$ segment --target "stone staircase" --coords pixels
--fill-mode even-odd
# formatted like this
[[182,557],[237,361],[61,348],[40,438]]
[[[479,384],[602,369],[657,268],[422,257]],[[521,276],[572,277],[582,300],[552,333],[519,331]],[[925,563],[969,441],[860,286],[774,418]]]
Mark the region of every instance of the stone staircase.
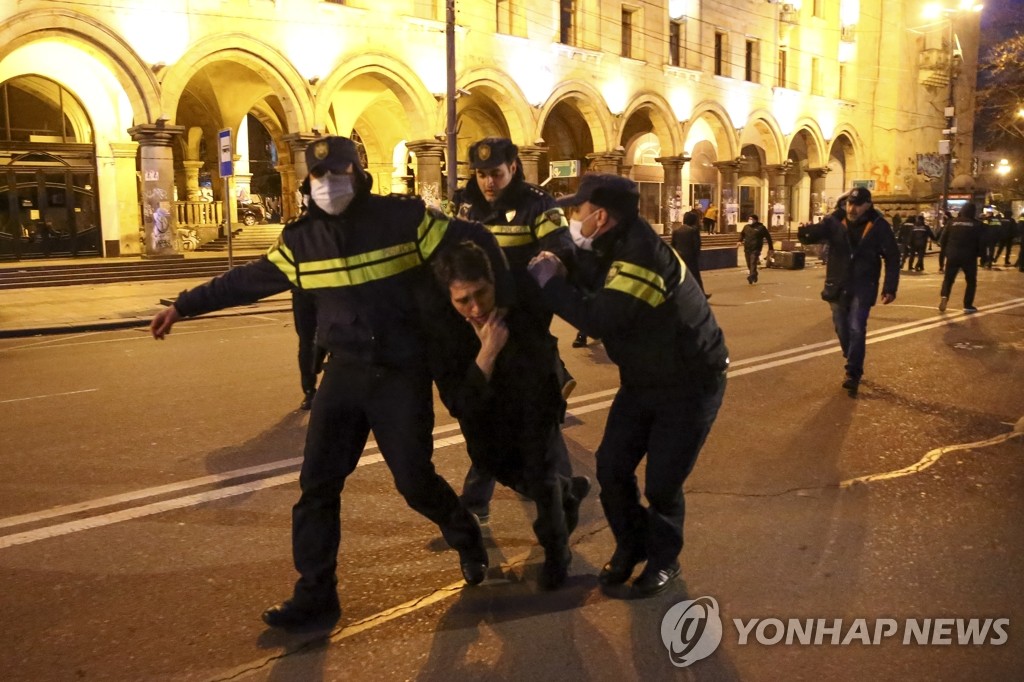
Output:
[[[235,252],[239,250],[252,251],[260,251],[264,252],[277,243],[283,224],[276,224],[256,225],[232,230],[232,248]],[[208,253],[212,252],[227,253],[228,247],[227,237],[223,236],[197,247],[196,251]]]
[[[146,260],[136,259],[105,259],[69,264],[49,264],[30,265],[22,263],[0,269],[0,291],[19,288],[148,281],[171,279],[214,277],[228,270],[227,257],[206,257],[202,258],[179,258]],[[234,255],[232,263],[236,266],[258,258],[258,254]]]

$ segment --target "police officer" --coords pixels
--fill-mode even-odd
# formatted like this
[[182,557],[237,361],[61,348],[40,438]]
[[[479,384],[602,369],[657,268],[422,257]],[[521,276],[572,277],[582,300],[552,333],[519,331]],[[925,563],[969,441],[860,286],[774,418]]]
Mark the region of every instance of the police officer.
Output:
[[[585,174],[575,195],[558,200],[560,204],[574,207],[569,229],[577,248],[590,252],[598,266],[589,281],[577,284],[567,280],[565,268],[556,256],[543,252],[531,262],[530,271],[542,288],[544,299],[555,313],[588,334],[601,338],[610,359],[619,366],[620,386],[609,412],[604,435],[596,454],[601,503],[616,541],[616,550],[598,577],[605,586],[625,584],[641,561],[648,562],[632,588],[640,597],[660,593],[680,571],[678,558],[683,546],[684,497],[682,487],[715,420],[724,395],[728,357],[724,337],[697,282],[679,258],[638,214],[639,194],[636,182],[611,174]],[[635,471],[646,454],[647,460],[644,491],[649,505],[642,507]]]
[[937,238],[929,226],[925,224],[924,215],[917,215],[914,219],[909,239],[910,252],[910,256],[907,260],[907,269],[922,272],[924,268],[923,262],[929,240],[935,241]]
[[964,313],[976,312],[974,305],[979,259],[983,258],[987,245],[987,227],[976,219],[976,206],[968,201],[961,209],[956,220],[947,226],[940,238],[940,244],[947,257],[945,272],[940,292],[940,302],[938,308],[941,313],[946,310],[953,285],[959,271],[963,271],[965,281],[964,304]]
[[[526,182],[517,147],[509,138],[487,137],[469,147],[469,166],[473,174],[455,196],[453,203],[460,218],[482,222],[494,236],[506,257],[516,285],[518,302],[532,323],[548,338],[555,350],[554,356],[561,378],[563,396],[567,398],[577,383],[568,373],[557,354],[557,340],[548,332],[553,314],[543,306],[536,284],[525,270],[529,260],[542,249],[570,257],[573,249],[563,211],[555,205],[554,198],[538,186]],[[496,483],[493,477],[471,466],[465,479],[461,500],[483,523],[489,519],[489,506]],[[564,441],[560,436],[556,445],[558,449],[559,473],[571,477],[572,471]]]
[[462,573],[468,584],[478,584],[486,576],[487,558],[479,525],[436,471],[431,459],[433,418],[431,384],[424,335],[413,293],[431,276],[425,264],[440,250],[469,238],[486,250],[495,267],[499,302],[510,300],[512,285],[494,238],[480,226],[427,210],[421,198],[371,195],[372,177],[361,168],[355,144],[349,138],[329,136],[313,141],[306,150],[312,196],[308,214],[283,229],[279,242],[262,258],[235,269],[179,296],[174,305],[159,313],[150,324],[154,338],[162,339],[178,319],[250,302],[294,287],[313,293],[317,297],[319,343],[331,353],[310,417],[300,478],[301,497],[293,509],[293,557],[299,576],[291,598],[264,611],[263,618],[268,625],[289,629],[335,621],[340,616],[336,571],[340,531],[340,494],[346,478],[355,469],[371,428],[398,489],[410,506],[437,524],[448,544],[458,551]]

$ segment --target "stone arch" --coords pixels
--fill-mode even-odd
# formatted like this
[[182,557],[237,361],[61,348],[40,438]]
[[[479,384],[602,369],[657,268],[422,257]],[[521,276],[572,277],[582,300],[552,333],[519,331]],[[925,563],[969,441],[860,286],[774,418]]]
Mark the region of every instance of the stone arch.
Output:
[[[634,114],[645,110],[653,113],[648,117],[653,128],[650,132],[654,133],[662,144],[661,155],[666,156],[673,156],[682,153],[682,140],[679,127],[670,104],[661,96],[652,92],[642,92],[635,97],[623,114],[622,119],[627,122],[620,134],[624,134],[630,120]],[[620,138],[620,144],[627,146],[628,139]]]
[[545,121],[554,109],[561,104],[567,105],[579,113],[587,125],[595,151],[611,151],[615,145],[611,142],[614,140],[612,119],[605,109],[596,107],[593,102],[604,102],[603,96],[594,88],[580,81],[570,81],[562,84],[554,90],[541,110],[541,122]]
[[807,163],[810,168],[824,166],[827,160],[826,153],[828,145],[825,141],[820,128],[813,119],[805,118],[798,121],[795,131],[790,138],[790,146],[797,137],[803,135],[807,143]]
[[319,86],[315,112],[316,129],[321,132],[349,136],[355,130],[366,156],[367,171],[373,174],[378,191],[391,191],[394,179],[406,176],[405,164],[396,164],[396,156],[407,157],[403,146],[412,141],[443,139],[445,125],[438,112],[444,109],[415,73],[404,64],[386,55],[364,54],[345,62],[343,67],[336,70]]
[[[540,131],[537,125],[536,110],[529,105],[517,83],[504,73],[491,69],[476,69],[463,76],[463,83],[460,87],[473,93],[470,97],[458,100],[460,110],[473,104],[473,97],[482,95],[486,97],[498,107],[507,126],[509,138],[520,145],[533,145],[539,136]],[[460,159],[464,157],[460,148]]]
[[[28,44],[52,38],[75,47],[105,66],[121,86],[130,104],[134,123],[154,122],[161,112],[161,104],[157,80],[149,67],[120,35],[90,16],[62,8],[47,8],[22,12],[0,24],[0,66],[9,55]],[[124,139],[129,138],[125,130]]]
[[743,129],[740,139],[741,146],[752,145],[760,148],[765,154],[765,163],[770,165],[784,163],[788,149],[784,150],[783,145],[784,136],[775,118],[765,110],[759,110],[752,113]]
[[[244,67],[257,75],[269,88],[267,95],[276,96],[280,103],[280,114],[288,132],[303,132],[312,129],[313,111],[309,86],[290,62],[276,49],[246,34],[233,33],[214,36],[198,41],[172,66],[167,69],[162,78],[164,111],[173,117],[178,109],[180,100],[191,80],[206,67],[216,62],[225,61]],[[224,124],[236,128],[238,122],[228,119]]]
[[698,122],[704,122],[710,129],[714,136],[714,142],[719,160],[734,159],[739,156],[739,138],[725,109],[719,103],[711,101],[705,101],[695,107],[690,118],[683,126],[683,151],[688,154],[699,140],[690,139]]

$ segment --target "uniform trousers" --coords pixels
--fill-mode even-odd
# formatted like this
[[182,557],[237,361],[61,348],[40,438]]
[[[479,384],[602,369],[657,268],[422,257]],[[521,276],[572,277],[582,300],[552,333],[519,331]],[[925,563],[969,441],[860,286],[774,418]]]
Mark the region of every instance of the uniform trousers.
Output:
[[962,259],[948,258],[939,296],[949,298],[953,284],[959,271],[963,271],[966,286],[964,296],[964,308],[973,307],[976,289],[978,263],[976,258]]
[[866,349],[866,327],[871,308],[870,303],[861,296],[844,294],[839,301],[830,302],[835,330],[840,343],[843,354],[847,361],[845,368],[847,375],[858,381],[862,378]]
[[[617,543],[617,550],[637,558],[647,558],[649,566],[664,568],[676,561],[684,543],[683,530],[685,511],[683,484],[692,469],[715,420],[724,396],[726,377],[724,372],[710,378],[701,389],[686,385],[654,388],[620,387],[610,409],[603,438],[596,454],[597,478],[601,488],[600,497],[603,509]],[[649,503],[646,508],[641,504],[636,471],[645,454],[647,459],[643,494]]]
[[397,489],[411,508],[437,524],[448,544],[459,551],[461,559],[487,561],[481,531],[474,517],[461,506],[455,492],[437,473],[432,462],[432,430],[434,422],[431,381],[427,368],[391,368],[329,360],[311,413],[300,477],[301,497],[293,509],[293,559],[300,577],[295,588],[295,600],[308,602],[335,597],[337,560],[341,531],[340,498],[347,476],[356,468],[371,429]]

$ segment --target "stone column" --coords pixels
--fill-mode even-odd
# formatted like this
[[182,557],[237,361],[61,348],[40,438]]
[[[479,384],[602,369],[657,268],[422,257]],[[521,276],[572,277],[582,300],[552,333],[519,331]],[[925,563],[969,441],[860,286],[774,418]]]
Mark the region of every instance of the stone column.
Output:
[[739,213],[739,195],[737,185],[738,175],[740,164],[740,160],[731,160],[712,163],[719,170],[720,186],[720,219],[722,232],[736,232],[740,218]]
[[205,163],[200,160],[187,160],[182,163],[185,170],[185,191],[186,193],[185,200],[191,202],[196,202],[201,200],[201,194],[199,184],[199,173]]
[[290,164],[280,164],[275,166],[275,170],[280,174],[282,191],[281,200],[281,222],[286,223],[299,215],[300,207],[297,202],[296,192],[298,189],[298,182],[296,181],[294,167]]
[[141,222],[139,187],[136,165],[139,146],[139,142],[111,142],[110,146],[114,162],[114,171],[117,201],[117,228],[116,239],[107,239],[105,234],[104,247],[106,256],[140,255],[142,251],[140,236],[142,221]]
[[305,160],[305,150],[311,142],[319,137],[310,133],[291,133],[282,136],[282,140],[288,147],[291,157],[291,174],[293,185],[289,191],[285,191],[284,177],[282,177],[282,204],[283,215],[298,216],[300,209],[296,193],[299,187],[308,175],[308,170]]
[[681,169],[691,158],[684,155],[678,156],[660,157],[654,159],[663,166],[664,180],[661,191],[661,202],[662,210],[661,221],[664,226],[663,231],[667,234],[682,220],[681,207]]
[[818,220],[817,216],[825,214],[829,212],[829,206],[824,195],[826,186],[826,176],[830,169],[827,167],[812,168],[807,171],[811,179],[810,213],[812,222]]
[[174,165],[171,145],[175,137],[185,133],[185,126],[169,126],[161,124],[144,124],[127,129],[129,133],[140,146],[143,225],[144,235],[143,258],[182,257],[177,251],[176,210],[173,204],[174,188]]
[[621,175],[621,167],[625,156],[624,151],[618,150],[587,154],[586,157],[588,161],[588,172],[616,174]]
[[[777,221],[781,220],[782,227],[786,227],[789,217],[787,213],[789,190],[786,177],[791,169],[791,163],[778,164],[765,166],[769,176],[769,220],[762,220],[770,228],[779,226]],[[774,212],[776,205],[781,205],[783,210],[781,219],[775,216],[779,215]]]
[[[533,184],[541,183],[539,163],[541,156],[547,152],[547,148],[536,146],[519,146],[519,157],[522,164],[526,181]],[[543,180],[547,178],[548,173],[545,171]]]
[[[407,149],[416,155],[416,193],[421,196],[428,205],[439,206],[444,196],[444,189],[442,182],[441,164],[444,159],[446,148],[444,143],[434,140],[419,140],[406,143]],[[453,159],[448,165],[449,172],[454,172],[457,165]]]

